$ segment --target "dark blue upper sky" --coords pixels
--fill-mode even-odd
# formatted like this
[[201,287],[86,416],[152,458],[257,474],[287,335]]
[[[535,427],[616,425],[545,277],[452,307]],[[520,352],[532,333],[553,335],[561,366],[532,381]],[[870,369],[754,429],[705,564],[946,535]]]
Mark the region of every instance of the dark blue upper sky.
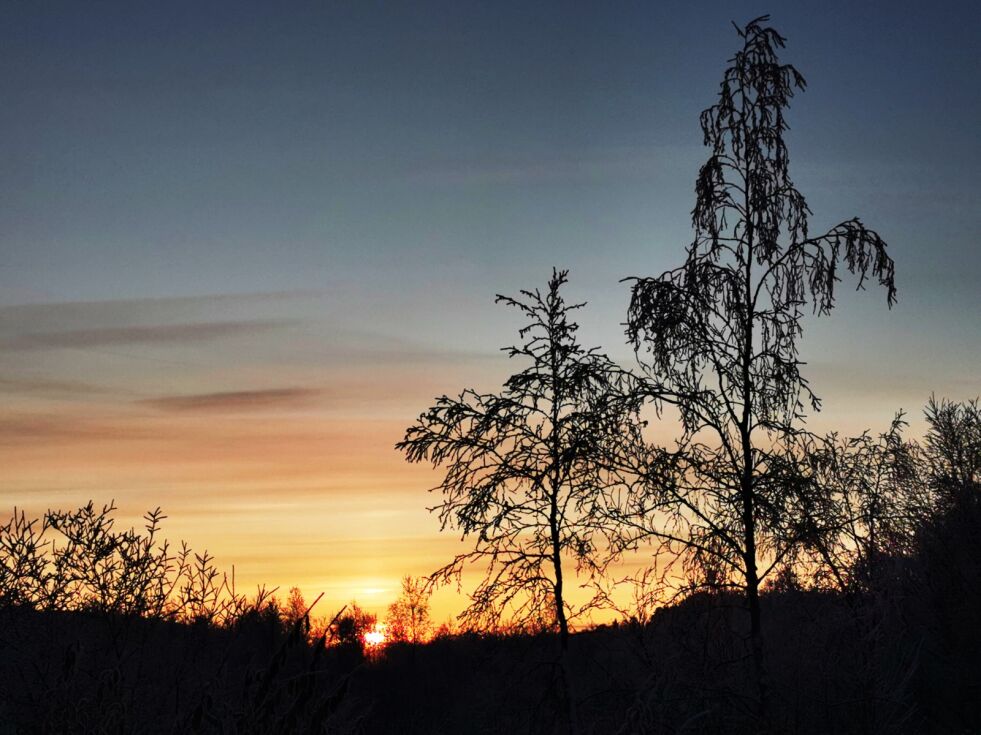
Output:
[[743,22],[767,11],[789,42],[784,54],[810,81],[790,112],[792,172],[813,210],[816,231],[858,214],[890,243],[897,265],[901,315],[886,315],[878,294],[849,302],[831,326],[814,327],[818,346],[878,344],[880,352],[902,339],[928,355],[942,349],[960,380],[977,378],[980,257],[978,247],[979,13],[975,4],[940,3],[546,2],[366,2],[250,3],[238,2],[4,2],[0,16],[0,304],[152,298],[304,290],[324,291],[334,321],[429,342],[494,347],[513,330],[489,305],[494,293],[543,283],[552,265],[571,268],[574,287],[593,303],[597,340],[619,343],[626,291],[619,278],[656,273],[679,262],[688,239],[694,175],[703,157],[697,113],[712,102],[725,63],[739,44],[729,21]]

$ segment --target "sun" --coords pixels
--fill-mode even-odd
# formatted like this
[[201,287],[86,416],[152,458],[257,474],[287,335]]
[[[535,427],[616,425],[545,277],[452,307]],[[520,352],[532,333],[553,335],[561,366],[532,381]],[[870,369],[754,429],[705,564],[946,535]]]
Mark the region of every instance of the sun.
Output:
[[387,627],[383,624],[376,624],[371,630],[367,631],[363,634],[363,638],[365,646],[370,649],[378,648],[384,645],[386,641],[386,637],[384,628]]

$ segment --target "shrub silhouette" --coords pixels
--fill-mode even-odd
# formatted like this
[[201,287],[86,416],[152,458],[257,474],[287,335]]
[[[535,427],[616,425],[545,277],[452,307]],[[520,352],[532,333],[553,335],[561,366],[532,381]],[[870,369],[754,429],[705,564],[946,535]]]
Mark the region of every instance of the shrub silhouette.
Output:
[[309,609],[294,589],[283,611],[272,593],[260,587],[252,597],[236,592],[233,578],[218,571],[209,553],[196,554],[184,543],[175,553],[160,535],[161,510],[148,512],[144,532],[115,529],[113,503],[99,507],[91,503],[73,511],[49,511],[37,520],[16,509],[0,531],[0,710],[18,732],[60,733],[73,732],[347,732],[341,714],[350,668],[325,660],[326,628],[317,639],[310,640]]

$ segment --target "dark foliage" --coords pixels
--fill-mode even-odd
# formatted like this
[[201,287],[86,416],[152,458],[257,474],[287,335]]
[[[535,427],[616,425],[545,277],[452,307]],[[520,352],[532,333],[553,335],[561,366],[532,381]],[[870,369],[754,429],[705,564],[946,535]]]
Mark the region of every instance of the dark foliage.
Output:
[[337,659],[331,667],[323,656],[331,625],[316,638],[311,635],[308,610],[281,609],[275,599],[262,588],[251,598],[236,592],[233,581],[216,570],[208,553],[193,554],[185,544],[173,555],[167,542],[158,539],[162,515],[158,509],[147,514],[145,533],[114,529],[113,504],[98,508],[92,503],[73,511],[50,511],[38,520],[16,511],[0,530],[0,711],[11,733],[197,733],[346,732],[337,722],[350,666]]
[[977,399],[962,404],[931,399],[926,410],[929,429],[925,439],[926,480],[934,495],[935,509],[916,530],[916,549],[906,589],[910,610],[909,627],[922,642],[921,663],[916,675],[917,697],[932,720],[949,723],[949,732],[981,732],[981,709],[966,704],[981,700],[981,548],[981,407]]
[[273,616],[247,615],[230,628],[218,628],[207,623],[187,624],[149,618],[94,612],[41,612],[20,607],[0,610],[0,707],[9,733],[202,733],[347,732],[337,724],[346,684],[346,672],[330,666],[322,646],[310,645],[299,626],[287,628]]

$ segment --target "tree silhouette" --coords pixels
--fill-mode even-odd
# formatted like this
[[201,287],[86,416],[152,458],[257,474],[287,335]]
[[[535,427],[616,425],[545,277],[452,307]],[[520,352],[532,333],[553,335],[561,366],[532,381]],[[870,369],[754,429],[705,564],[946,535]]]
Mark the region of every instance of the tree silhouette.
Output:
[[282,612],[282,616],[283,622],[287,627],[298,626],[306,633],[310,633],[311,625],[308,612],[309,608],[302,592],[298,587],[292,586],[289,590]]
[[978,503],[981,480],[981,404],[977,398],[961,403],[930,397],[925,413],[929,427],[925,440],[931,481],[942,503],[946,505],[956,505],[959,500]]
[[418,643],[425,641],[431,627],[429,603],[429,592],[424,579],[405,576],[402,581],[402,590],[398,599],[389,606],[386,622],[388,638],[395,641]]
[[780,458],[782,444],[805,414],[807,404],[817,411],[819,403],[799,369],[798,344],[807,307],[820,316],[832,310],[841,268],[856,275],[860,289],[871,276],[885,288],[889,306],[895,300],[894,265],[880,236],[854,217],[815,237],[808,232],[808,205],[789,179],[785,112],[795,91],[806,86],[795,67],[780,63],[777,53],[785,41],[761,16],[737,31],[744,42],[724,74],[717,102],[702,113],[700,123],[711,156],[698,173],[692,221],[695,234],[684,264],[657,277],[633,279],[626,331],[650,380],[656,403],[677,406],[683,429],[677,445],[675,481],[655,487],[647,500],[669,515],[669,523],[653,530],[667,543],[723,568],[743,590],[749,613],[761,711],[765,711],[766,695],[758,589],[768,569],[760,565],[781,555],[779,539],[785,539],[786,461]]
[[355,602],[351,602],[335,619],[332,624],[333,628],[332,637],[342,644],[360,650],[364,647],[364,636],[367,632],[371,631],[377,622],[377,616],[364,610]]
[[887,431],[874,438],[868,431],[857,437],[843,438],[834,433],[819,439],[806,435],[800,437],[798,446],[802,465],[807,467],[807,482],[795,484],[799,491],[795,511],[801,523],[797,537],[801,543],[791,551],[817,586],[842,592],[848,600],[856,595],[874,592],[881,586],[882,564],[890,560],[911,555],[914,551],[918,526],[930,511],[932,503],[924,474],[920,446],[902,436],[907,425],[901,413],[895,417]]
[[557,624],[563,651],[567,647],[570,618],[584,612],[588,604],[575,610],[567,599],[565,557],[573,559],[577,574],[598,575],[604,567],[601,538],[611,529],[608,519],[606,491],[615,480],[607,461],[619,441],[640,431],[639,403],[632,377],[596,349],[583,349],[576,340],[577,325],[569,316],[583,304],[567,305],[559,291],[567,279],[567,271],[554,271],[546,291],[522,291],[520,298],[498,296],[496,300],[519,310],[530,322],[518,332],[524,344],[504,349],[511,358],[523,360],[527,366],[510,377],[499,394],[482,394],[468,388],[456,398],[442,397],[410,427],[398,447],[412,463],[426,460],[448,469],[438,488],[444,497],[437,507],[443,529],[454,527],[474,542],[474,550],[461,554],[430,577],[436,584],[457,580],[468,563],[486,564],[485,577],[473,594],[463,620],[478,625],[497,625],[506,613],[514,624]]
[[910,596],[916,607],[914,617],[915,633],[924,639],[925,659],[920,676],[930,700],[927,711],[944,723],[940,727],[948,731],[981,732],[981,713],[976,706],[965,704],[976,702],[978,689],[978,662],[981,658],[981,476],[981,405],[977,398],[959,403],[931,398],[925,410],[928,429],[924,439],[924,470],[935,499],[935,510],[924,522],[918,533],[918,556],[915,580]]

